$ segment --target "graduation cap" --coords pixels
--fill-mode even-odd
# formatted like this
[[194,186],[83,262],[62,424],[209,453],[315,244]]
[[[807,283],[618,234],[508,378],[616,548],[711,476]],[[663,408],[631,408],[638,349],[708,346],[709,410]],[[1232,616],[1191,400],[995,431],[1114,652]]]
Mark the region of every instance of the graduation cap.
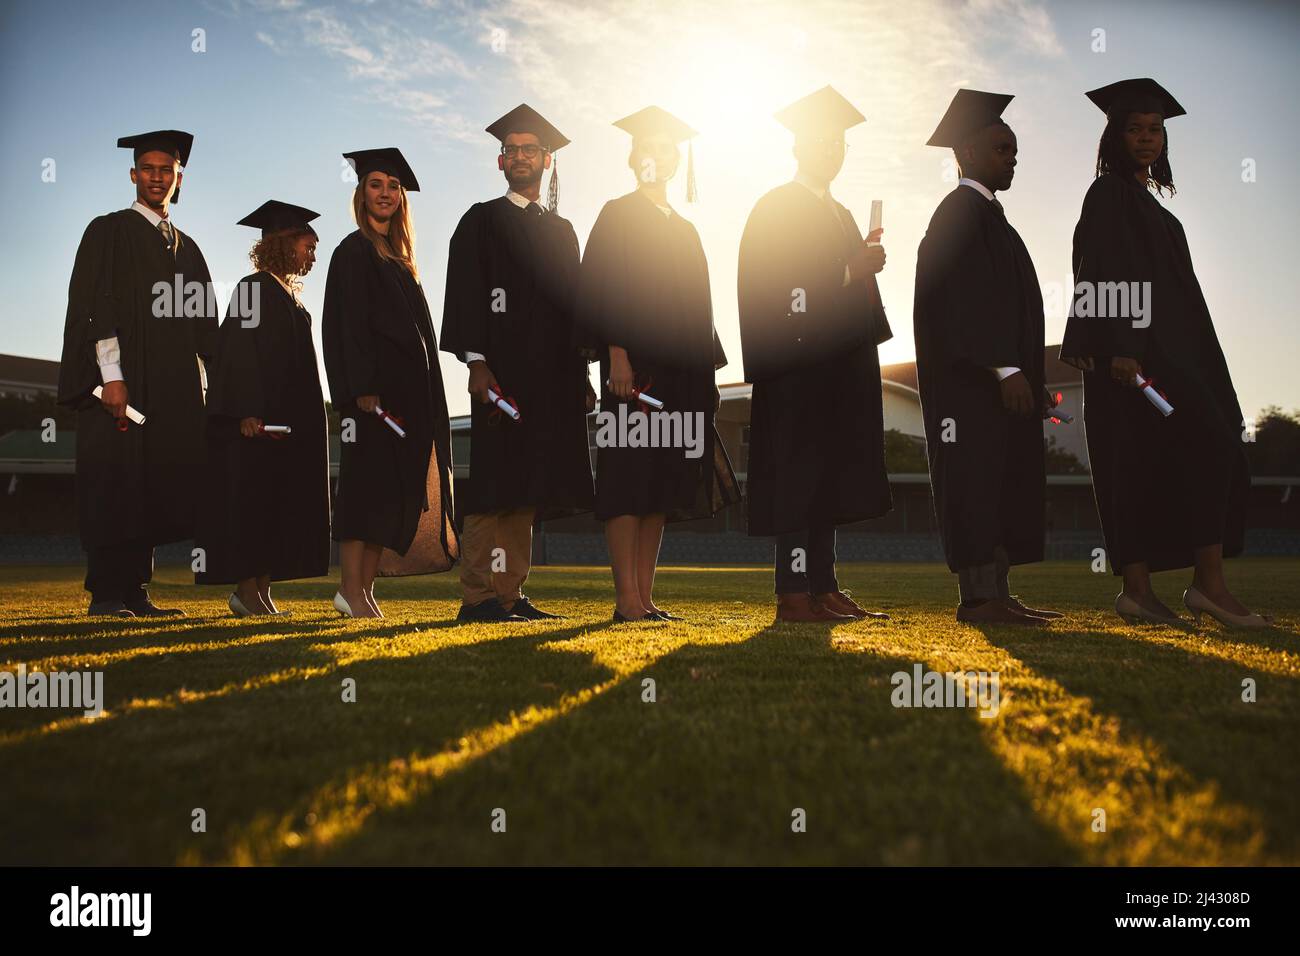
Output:
[[[153,151],[160,151],[175,157],[183,169],[187,164],[193,141],[193,134],[178,130],[159,130],[120,138],[116,144],[120,148],[129,148],[133,150],[133,162],[137,162],[142,154]],[[171,198],[172,203],[179,202],[179,185],[174,191]]]
[[678,145],[683,141],[688,141],[688,165],[686,189],[686,202],[694,202],[698,199],[695,177],[692,146],[689,141],[699,133],[677,117],[657,106],[650,106],[614,122],[615,126],[630,134],[634,140],[663,135]]
[[938,126],[925,145],[932,146],[957,148],[971,136],[985,127],[1002,123],[1001,115],[1014,96],[1013,94],[999,94],[962,88],[958,90]]
[[274,200],[269,200],[236,224],[261,229],[263,238],[273,233],[288,230],[303,230],[316,235],[309,223],[319,217],[318,213],[300,206]]
[[779,122],[798,136],[807,135],[839,135],[845,130],[865,121],[865,116],[834,88],[828,85],[791,104],[774,114]]
[[1087,97],[1109,116],[1121,113],[1135,112],[1144,113],[1158,113],[1165,119],[1187,114],[1185,110],[1166,89],[1151,78],[1136,78],[1121,81],[1087,92]]
[[356,151],[342,154],[352,165],[360,181],[373,172],[379,171],[397,178],[405,190],[409,192],[419,191],[418,181],[399,149],[395,147],[382,148]]
[[552,154],[551,174],[548,189],[548,209],[554,213],[558,208],[558,168],[553,153],[572,142],[539,113],[527,104],[521,104],[485,128],[487,132],[503,143],[507,135],[525,133],[535,135],[543,148]]

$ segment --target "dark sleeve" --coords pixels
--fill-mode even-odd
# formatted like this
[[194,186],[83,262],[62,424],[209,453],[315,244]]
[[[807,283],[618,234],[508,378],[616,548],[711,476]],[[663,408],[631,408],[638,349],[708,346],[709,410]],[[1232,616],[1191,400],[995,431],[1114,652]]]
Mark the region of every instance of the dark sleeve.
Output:
[[770,214],[770,204],[761,200],[749,216],[742,235],[738,263],[738,310],[745,380],[752,383],[770,376],[778,370],[781,356],[790,354],[796,342],[803,333],[800,318],[791,312],[793,291],[782,253],[783,245],[777,233],[775,217]]
[[999,280],[1015,274],[1013,263],[998,262],[985,236],[980,216],[967,201],[944,201],[934,216],[918,251],[915,316],[920,318],[916,334],[927,341],[927,352],[947,368],[965,365],[985,368],[1021,365],[1019,342],[1020,314],[1013,308],[1003,306],[1009,299],[997,286]]
[[491,304],[491,295],[482,259],[482,242],[483,216],[476,205],[462,217],[450,241],[444,302],[440,337],[442,350],[462,359],[465,352],[472,351],[487,355],[487,314]]
[[332,255],[327,278],[322,319],[322,345],[332,400],[336,408],[352,403],[360,396],[380,393],[376,336],[369,298],[368,279],[374,268],[368,257],[375,255],[371,250],[345,239]]
[[[1160,254],[1151,248],[1142,231],[1143,203],[1147,198],[1112,174],[1096,178],[1086,194],[1080,218],[1074,233],[1073,259],[1076,290],[1083,283],[1090,299],[1086,301],[1077,293],[1073,299],[1061,350],[1061,359],[1078,365],[1082,359],[1105,360],[1117,356],[1141,360],[1145,355],[1149,327],[1135,329],[1131,318],[1097,316],[1095,312],[1099,287],[1106,283],[1153,282],[1155,273],[1154,256]],[[1158,305],[1160,298],[1156,296],[1147,306]],[[1095,311],[1088,315],[1088,301]]]
[[[844,291],[854,299],[852,307],[861,311],[865,320],[865,335],[873,344],[878,345],[892,338],[893,334],[887,319],[876,275],[869,275],[863,283],[854,282]],[[845,218],[847,227],[860,244],[865,241],[853,215],[847,208],[840,206],[842,214]]]
[[101,215],[89,224],[78,247],[69,284],[68,301],[59,374],[58,399],[60,403],[75,406],[87,402],[93,389],[102,382],[95,350],[95,342],[118,334],[117,303],[113,285],[114,254],[116,231],[111,217]]
[[[218,346],[219,323],[215,314],[211,314],[204,308],[202,315],[194,319],[197,324],[195,331],[194,342],[195,351],[204,361],[205,365],[211,364],[215,357]],[[211,290],[211,276],[205,258],[196,243],[187,236],[187,240],[193,245],[193,253],[197,261],[195,275],[187,277],[187,281],[197,281],[203,283],[204,289]]]
[[625,231],[611,210],[611,204],[605,205],[592,228],[579,270],[574,323],[575,343],[588,362],[598,360],[611,344],[622,345],[615,322],[616,301],[614,292],[623,285],[625,260]]
[[[217,353],[210,372],[207,405],[209,414],[236,419],[248,417],[266,418],[266,374],[276,374],[278,364],[273,355],[264,355],[270,330],[275,322],[283,322],[283,316],[272,316],[272,310],[278,310],[278,303],[272,301],[267,288],[260,289],[259,322],[254,326],[245,326],[243,318],[234,312],[240,301],[241,287],[258,282],[253,277],[242,279],[236,288],[218,334]],[[246,297],[241,301],[258,301]]]

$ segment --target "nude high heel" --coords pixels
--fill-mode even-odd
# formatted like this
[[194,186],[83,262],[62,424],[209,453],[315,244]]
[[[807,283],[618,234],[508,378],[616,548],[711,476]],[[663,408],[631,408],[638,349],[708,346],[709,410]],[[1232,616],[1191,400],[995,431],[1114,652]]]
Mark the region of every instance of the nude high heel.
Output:
[[1203,613],[1207,613],[1225,626],[1256,629],[1270,627],[1273,621],[1270,617],[1253,613],[1242,615],[1234,614],[1218,606],[1193,586],[1184,591],[1183,599],[1184,605],[1188,608],[1198,627]]
[[1180,625],[1186,623],[1176,615],[1170,617],[1148,610],[1122,591],[1117,597],[1115,603],[1115,611],[1124,621],[1130,624],[1144,622]]

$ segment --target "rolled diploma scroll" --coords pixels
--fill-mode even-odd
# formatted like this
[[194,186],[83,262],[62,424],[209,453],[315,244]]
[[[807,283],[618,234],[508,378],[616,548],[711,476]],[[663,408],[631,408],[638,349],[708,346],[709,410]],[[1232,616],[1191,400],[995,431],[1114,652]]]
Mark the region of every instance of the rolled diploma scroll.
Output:
[[1136,382],[1151,403],[1166,417],[1172,414],[1174,409],[1168,402],[1139,372],[1136,376]]
[[[882,214],[883,200],[872,200],[871,205],[868,234],[882,227]],[[874,246],[879,245],[879,242],[869,242],[868,245]]]
[[[657,410],[661,410],[665,407],[663,402],[634,387],[632,390],[634,399],[648,405]],[[609,381],[605,384],[609,387]]]
[[493,389],[488,388],[488,397],[498,408],[512,419],[516,421],[520,419],[520,414],[518,410],[503,398],[496,393]]
[[[127,418],[138,425],[143,425],[147,417],[128,404],[125,413]],[[103,390],[102,386],[96,386],[92,393],[97,398],[102,399]]]
[[384,420],[388,425],[400,438],[406,438],[406,433],[404,429],[385,411],[380,406],[376,405],[374,412]]
[[291,426],[285,425],[262,425],[262,431],[266,433],[277,434],[291,434]]

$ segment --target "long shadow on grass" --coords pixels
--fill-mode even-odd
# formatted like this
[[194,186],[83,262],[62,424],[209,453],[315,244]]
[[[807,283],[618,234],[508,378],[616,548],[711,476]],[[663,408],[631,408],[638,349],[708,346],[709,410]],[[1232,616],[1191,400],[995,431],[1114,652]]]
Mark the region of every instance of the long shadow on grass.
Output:
[[[17,768],[0,790],[0,818],[23,821],[0,845],[0,864],[163,864],[186,858],[224,860],[232,839],[257,819],[312,811],[301,802],[353,768],[386,765],[418,755],[456,749],[462,737],[486,725],[511,722],[512,715],[534,707],[546,707],[611,676],[587,654],[538,652],[539,644],[565,640],[591,627],[577,627],[547,632],[498,636],[406,655],[355,661],[319,677],[290,681],[185,704],[180,708],[140,710],[120,719],[91,723],[74,733],[60,732],[22,740],[3,748],[6,765]],[[306,640],[291,639],[268,648],[270,659],[222,651],[211,663],[231,680],[242,670],[335,660],[331,655],[305,649]],[[207,833],[191,832],[192,810],[206,811]],[[343,678],[355,680],[356,703],[342,702]],[[370,638],[375,634],[354,632],[338,638]]]
[[[1260,813],[1268,841],[1265,852],[1293,861],[1300,852],[1300,825],[1295,812],[1296,793],[1300,790],[1300,767],[1295,758],[1296,739],[1300,738],[1300,681],[1175,646],[1148,642],[1134,636],[1092,632],[1019,633],[1008,629],[985,629],[986,638],[1074,695],[1091,699],[1097,708],[1119,717],[1123,733],[1153,738],[1171,759],[1200,779],[1217,783],[1225,798]],[[1244,703],[1242,681],[1250,676],[1258,684],[1258,702]],[[1266,636],[1257,633],[1251,643],[1272,647]],[[1234,631],[1233,639],[1246,639]]]
[[[837,649],[824,627],[769,626],[734,644],[685,644],[559,719],[541,725],[441,780],[426,794],[406,807],[372,816],[354,836],[309,859],[331,863],[764,864],[1075,863],[1079,854],[1035,815],[1021,782],[990,753],[974,711],[894,709],[889,676],[915,663],[898,657]],[[506,832],[492,832],[492,814],[505,810]],[[797,809],[806,813],[806,833],[791,831]],[[656,702],[645,702],[646,680],[655,681]]]

